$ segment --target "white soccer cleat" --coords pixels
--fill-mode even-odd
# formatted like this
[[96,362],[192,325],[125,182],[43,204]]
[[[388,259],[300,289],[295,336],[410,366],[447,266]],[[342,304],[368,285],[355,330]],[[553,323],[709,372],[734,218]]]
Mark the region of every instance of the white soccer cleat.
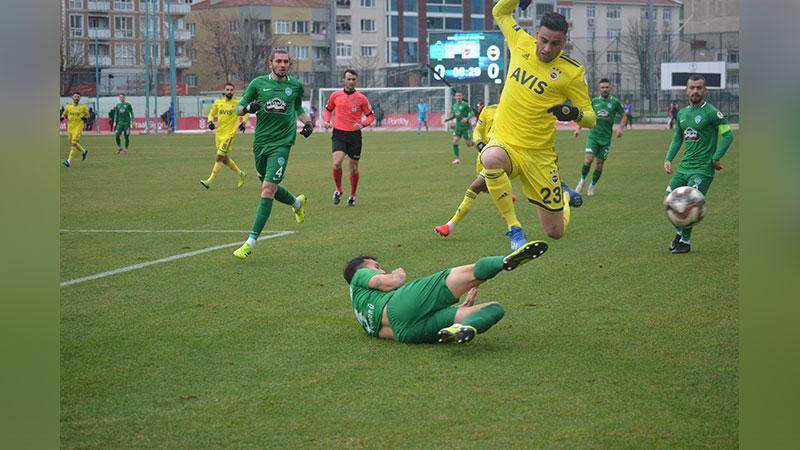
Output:
[[594,184],[590,184],[587,191],[587,196],[593,196],[595,193],[595,186]]
[[581,193],[582,190],[584,186],[584,179],[581,179],[577,185],[576,184],[575,190],[576,192]]

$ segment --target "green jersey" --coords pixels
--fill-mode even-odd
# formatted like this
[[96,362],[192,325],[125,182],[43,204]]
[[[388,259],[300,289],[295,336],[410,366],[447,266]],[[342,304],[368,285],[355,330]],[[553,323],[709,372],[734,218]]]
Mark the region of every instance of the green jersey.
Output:
[[616,97],[610,96],[606,98],[599,96],[592,99],[592,107],[596,114],[597,119],[596,124],[590,131],[587,138],[593,140],[601,145],[610,145],[614,124],[617,116],[621,117],[624,113],[623,107],[620,101]]
[[[463,101],[454,104],[452,108],[452,115],[444,120],[447,121],[454,119],[456,120],[455,127],[458,129],[470,128],[469,119],[474,116],[474,112],[467,102]],[[463,123],[460,121],[463,119],[467,119],[467,122]]]
[[125,102],[116,104],[114,110],[114,124],[125,126],[129,126],[134,117],[132,107],[130,103]]
[[257,99],[262,107],[256,114],[257,120],[253,148],[291,146],[295,143],[297,131],[297,116],[303,114],[302,101],[304,93],[304,87],[300,81],[290,77],[283,80],[274,80],[271,73],[253,79],[246,89],[239,103],[241,107]]
[[725,134],[731,130],[723,114],[715,107],[707,102],[697,106],[686,106],[678,112],[674,136],[666,157],[666,161],[672,161],[680,148],[682,141],[684,145],[684,152],[677,172],[685,174],[698,174],[713,177],[715,172],[711,160],[719,160],[727,150],[729,144],[717,148],[719,134]]
[[362,327],[370,336],[377,337],[380,329],[384,307],[397,291],[384,292],[379,290],[369,288],[368,283],[373,276],[381,274],[377,271],[366,268],[362,268],[355,272],[350,284],[350,296],[354,312],[357,320]]

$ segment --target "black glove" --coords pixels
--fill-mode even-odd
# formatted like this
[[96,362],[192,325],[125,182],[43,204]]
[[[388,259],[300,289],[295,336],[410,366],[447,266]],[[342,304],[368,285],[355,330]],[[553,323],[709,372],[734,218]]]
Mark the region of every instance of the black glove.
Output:
[[243,123],[241,123],[238,128],[240,132],[245,132],[246,128],[245,124]]
[[217,127],[216,126],[214,122],[209,122],[208,124],[208,128],[209,130],[213,130]]
[[303,128],[300,132],[300,134],[307,138],[312,134],[313,130],[313,126],[311,121],[306,121]]
[[556,116],[559,121],[573,121],[577,122],[581,120],[583,116],[583,114],[581,110],[574,106],[564,104],[560,104],[552,107],[546,110]]
[[521,10],[525,10],[530,4],[532,0],[520,0],[519,7]]
[[261,104],[256,100],[254,100],[246,105],[243,112],[252,114],[255,113],[261,109]]
[[482,142],[478,142],[476,145],[477,148],[480,153],[486,145]]

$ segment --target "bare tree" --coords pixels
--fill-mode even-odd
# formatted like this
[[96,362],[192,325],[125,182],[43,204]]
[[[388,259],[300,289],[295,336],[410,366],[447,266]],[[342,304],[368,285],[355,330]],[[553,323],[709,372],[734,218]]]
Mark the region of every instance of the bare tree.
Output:
[[629,56],[635,63],[638,70],[639,85],[642,98],[646,100],[646,106],[651,113],[656,105],[656,99],[658,76],[660,72],[660,65],[664,58],[666,45],[663,36],[658,35],[655,28],[655,22],[650,20],[630,20],[627,24],[625,31],[622,35],[621,42],[625,54]]
[[90,70],[86,63],[83,53],[77,54],[73,52],[71,47],[69,47],[67,42],[62,41],[60,68],[61,66],[61,93],[66,95],[73,91],[75,86],[83,84]]
[[235,32],[231,30],[229,25],[232,20],[239,20],[232,16],[206,15],[201,18],[200,23],[206,34],[203,39],[197,40],[198,44],[197,50],[207,55],[214,63],[224,75],[226,81],[232,80],[236,71],[236,56],[235,51],[238,45],[239,38]]
[[234,49],[234,73],[238,79],[247,82],[260,75],[264,74],[266,70],[265,65],[266,60],[273,47],[280,43],[270,34],[270,27],[264,23],[259,29],[259,24],[262,20],[248,16],[241,21],[242,25],[236,35],[237,39]]

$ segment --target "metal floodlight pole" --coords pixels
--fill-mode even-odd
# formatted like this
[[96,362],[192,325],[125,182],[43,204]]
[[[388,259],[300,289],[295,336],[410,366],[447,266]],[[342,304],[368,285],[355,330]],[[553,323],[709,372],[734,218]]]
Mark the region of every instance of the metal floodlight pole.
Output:
[[95,112],[99,115],[100,80],[99,61],[99,50],[98,35],[99,29],[95,33]]
[[[154,82],[154,108],[156,119],[154,129],[154,133],[158,134],[158,118],[160,117],[158,113],[158,97],[159,93],[158,88],[158,68],[160,57],[158,42],[158,37],[157,26],[160,27],[160,21],[158,13],[155,9],[157,6],[154,6],[154,14],[152,27],[153,37],[153,58],[154,62],[153,66]],[[154,4],[158,5],[158,3]]]
[[[330,18],[330,22],[328,28],[328,32],[330,51],[330,87],[334,89],[337,85],[337,60],[336,29],[337,22],[336,17],[336,3],[334,0],[330,0],[330,6],[329,10]],[[320,109],[323,107],[320,104]]]
[[171,12],[171,0],[167,0],[167,9],[169,32],[169,53],[170,77],[171,116],[170,130],[174,132],[176,129],[176,115],[177,109],[176,86],[175,46],[174,39],[174,19]]
[[149,101],[150,93],[150,67],[149,63],[150,57],[149,38],[150,4],[150,0],[145,0],[146,9],[145,14],[145,95],[146,99],[145,112],[145,133],[150,134],[150,105]]

